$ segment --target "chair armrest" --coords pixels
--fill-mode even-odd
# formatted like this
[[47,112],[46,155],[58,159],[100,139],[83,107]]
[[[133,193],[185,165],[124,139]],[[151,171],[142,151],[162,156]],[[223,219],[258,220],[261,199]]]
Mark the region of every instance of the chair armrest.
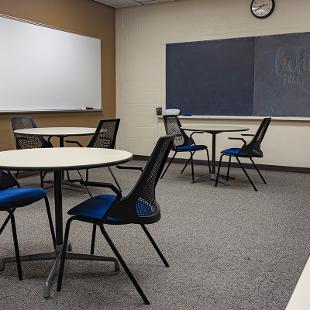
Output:
[[236,137],[230,137],[227,139],[234,140],[241,140],[244,144],[245,145],[246,145],[246,141],[242,138]]
[[65,140],[66,143],[72,143],[76,144],[81,147],[83,147],[83,146],[80,142],[71,140]]
[[196,134],[202,134],[205,132],[201,131],[195,131],[190,134],[191,139],[193,135]]
[[122,195],[118,188],[114,185],[110,183],[97,182],[89,181],[80,181],[80,184],[85,186],[96,187],[108,188],[112,190],[118,197],[121,197]]
[[115,166],[119,169],[121,169],[126,170],[124,169],[133,170],[138,170],[142,172],[143,172],[143,168],[138,166],[124,166],[119,165]]
[[245,133],[240,135],[245,136],[252,136],[253,138],[254,134]]

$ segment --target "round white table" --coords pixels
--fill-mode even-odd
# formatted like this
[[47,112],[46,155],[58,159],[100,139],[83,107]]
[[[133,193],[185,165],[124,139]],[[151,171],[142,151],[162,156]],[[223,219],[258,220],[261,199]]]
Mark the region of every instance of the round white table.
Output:
[[216,163],[215,165],[216,153],[216,135],[220,133],[227,132],[238,132],[247,131],[250,129],[249,128],[233,126],[195,126],[187,127],[189,126],[180,127],[185,131],[200,132],[205,132],[211,134],[212,136],[211,167],[211,179],[214,180],[216,179],[215,171]]
[[20,129],[14,131],[14,133],[22,135],[33,135],[49,137],[58,137],[60,142],[60,147],[64,147],[64,139],[69,136],[81,136],[92,135],[96,132],[96,128],[84,127],[46,127],[38,128],[40,127],[36,128],[32,128]]
[[[25,256],[20,257],[22,261],[43,260],[55,260],[53,267],[45,283],[44,295],[47,299],[50,295],[50,289],[54,275],[57,273],[57,268],[60,261],[60,255],[63,242],[63,220],[62,197],[62,175],[64,170],[72,170],[111,166],[123,163],[128,161],[132,158],[132,154],[126,151],[110,149],[79,147],[57,147],[55,148],[41,148],[4,151],[0,152],[0,169],[7,170],[24,170],[28,171],[35,170],[44,170],[53,171],[54,179],[55,215],[55,223],[56,241],[57,247],[56,251],[49,253],[43,253]],[[116,269],[118,269],[118,263],[116,259],[93,255],[68,253],[68,259],[107,261],[113,261],[116,265]],[[15,258],[5,258],[1,261],[3,268],[6,263],[15,261]]]

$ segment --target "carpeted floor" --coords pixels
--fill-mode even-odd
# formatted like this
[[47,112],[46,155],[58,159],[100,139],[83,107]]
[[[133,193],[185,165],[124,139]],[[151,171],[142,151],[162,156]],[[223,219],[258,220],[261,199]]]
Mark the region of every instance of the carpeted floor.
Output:
[[[24,281],[18,281],[15,264],[8,264],[0,276],[0,309],[181,309],[227,310],[240,309],[284,309],[309,255],[310,221],[310,175],[290,173],[264,172],[268,185],[263,185],[254,171],[249,171],[256,183],[259,191],[255,193],[240,170],[232,168],[232,175],[237,178],[227,186],[213,187],[213,183],[201,183],[191,184],[189,171],[179,176],[182,165],[174,164],[157,188],[157,199],[161,203],[162,221],[148,227],[170,264],[171,268],[165,268],[139,226],[106,227],[116,245],[152,303],[146,307],[123,271],[115,273],[111,263],[67,262],[64,276],[63,289],[59,294],[53,286],[51,299],[46,300],[42,298],[43,284],[52,262],[33,262],[23,263]],[[52,250],[44,204],[40,203],[16,211],[16,219],[21,255]],[[72,228],[71,241],[75,252],[88,252],[90,246],[91,226],[83,223],[75,223]],[[140,172],[114,170],[125,192],[129,191],[138,177]],[[10,256],[14,254],[10,225],[0,237],[0,256]],[[65,211],[88,197],[84,192],[63,190]],[[105,168],[91,171],[91,179],[110,181],[111,177]],[[113,254],[102,237],[98,233],[96,254]],[[28,186],[38,184],[38,177],[29,177],[21,180],[22,184]],[[208,168],[197,165],[196,174],[203,174]],[[53,206],[53,192],[51,188],[49,196]],[[0,213],[0,223],[4,220],[5,214]],[[101,193],[97,188],[94,193]]]

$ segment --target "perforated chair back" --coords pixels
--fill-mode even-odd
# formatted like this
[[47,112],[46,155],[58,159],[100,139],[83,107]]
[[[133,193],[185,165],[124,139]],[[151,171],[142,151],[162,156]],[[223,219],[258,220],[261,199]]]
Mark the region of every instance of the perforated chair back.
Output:
[[264,138],[268,128],[271,121],[270,117],[263,119],[259,127],[252,140],[247,144],[241,148],[241,152],[244,152],[249,154],[249,156],[258,157],[263,157],[263,153],[261,149],[261,144]]
[[[51,144],[44,139],[43,137],[34,135],[22,135],[14,133],[15,141],[17,150],[18,149],[19,149],[42,148],[51,147]],[[14,130],[32,128],[37,128],[37,126],[33,118],[29,116],[25,116],[21,117],[15,117],[11,118],[12,129]]]
[[88,145],[88,147],[103,148],[114,149],[118,130],[120,121],[120,119],[106,119],[104,120],[100,120],[94,135]]
[[164,115],[163,118],[165,129],[167,135],[174,135],[174,139],[173,146],[175,147],[194,144],[194,140],[189,137],[186,134],[181,128],[181,124],[179,119],[177,116],[173,115]]
[[118,203],[111,207],[109,214],[113,219],[113,214],[115,214],[117,218],[121,218],[122,222],[135,223],[144,223],[144,224],[156,222],[160,219],[160,207],[155,196],[155,189],[173,143],[174,135],[160,137],[142,173],[136,184],[130,193]]

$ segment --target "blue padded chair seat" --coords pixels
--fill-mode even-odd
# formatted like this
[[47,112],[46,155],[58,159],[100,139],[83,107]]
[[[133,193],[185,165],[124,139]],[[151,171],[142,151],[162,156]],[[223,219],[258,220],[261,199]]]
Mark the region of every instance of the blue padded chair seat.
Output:
[[[93,197],[92,197],[81,203],[68,211],[68,215],[73,215],[92,220],[101,220],[109,209],[112,204],[115,200],[117,196],[116,195],[112,195],[102,194],[104,195],[100,195]],[[107,220],[113,222],[117,222],[117,220],[110,217],[108,217]]]
[[44,189],[40,188],[10,188],[12,189],[7,189],[0,191],[0,210],[3,209],[12,209],[22,207],[33,203],[37,201],[38,201],[44,197],[46,197],[47,193]]
[[238,148],[229,148],[231,149],[226,149],[221,152],[222,154],[234,156],[247,157],[249,157],[249,154],[244,153],[240,151],[242,149]]
[[207,148],[205,145],[199,145],[193,144],[191,145],[187,145],[179,146],[175,147],[176,151],[196,151],[208,149]]

